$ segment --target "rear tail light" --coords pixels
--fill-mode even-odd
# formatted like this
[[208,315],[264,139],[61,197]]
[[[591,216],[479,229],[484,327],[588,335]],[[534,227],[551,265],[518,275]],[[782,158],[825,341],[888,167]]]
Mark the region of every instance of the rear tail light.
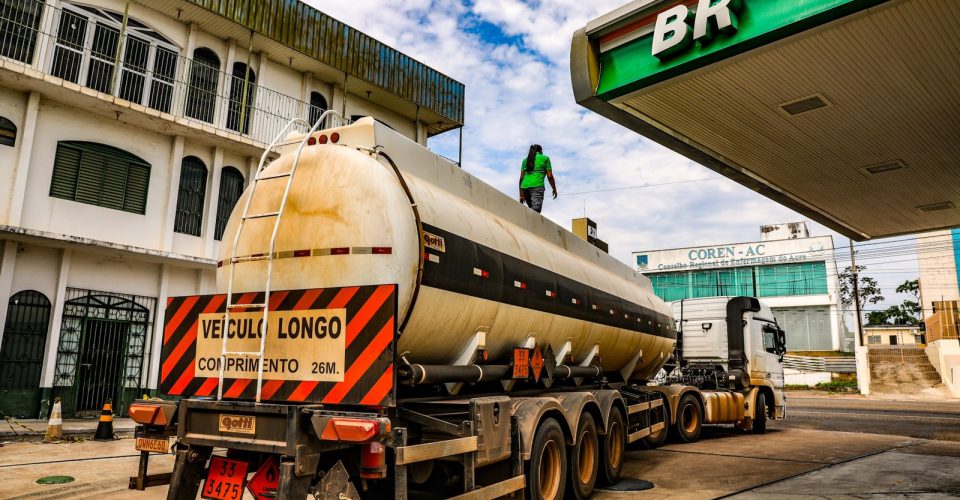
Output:
[[320,135],[318,139],[319,142],[322,146],[322,144],[326,144],[328,141],[328,137],[325,135]]
[[369,442],[384,433],[390,432],[390,425],[388,420],[384,419],[365,419],[341,417],[334,417],[329,420],[321,435],[322,440],[362,443]]
[[316,144],[317,142],[316,138],[311,136],[311,137],[308,138],[307,143],[310,146],[312,146]]
[[332,143],[336,143],[338,142],[340,138],[340,134],[336,132],[335,132],[331,134],[330,139]]
[[128,416],[133,420],[141,425],[162,426],[167,426],[171,424],[176,410],[176,403],[154,403],[144,402],[138,403],[134,402],[128,409]]

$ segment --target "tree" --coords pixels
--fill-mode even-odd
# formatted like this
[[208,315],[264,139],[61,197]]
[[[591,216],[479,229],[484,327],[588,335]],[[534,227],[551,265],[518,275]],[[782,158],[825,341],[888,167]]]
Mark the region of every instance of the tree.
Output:
[[905,299],[900,307],[911,316],[914,320],[911,324],[918,324],[922,319],[922,307],[920,303],[919,286],[919,278],[912,280],[908,280],[904,282],[895,289],[897,293],[909,294],[913,296],[914,300]]
[[[858,278],[860,305],[861,312],[867,303],[876,304],[885,300],[876,280],[870,277],[864,276],[863,272],[866,270],[866,266],[857,265],[856,270]],[[853,281],[854,270],[852,266],[847,266],[839,276],[841,301],[846,311],[854,308],[854,300]]]
[[913,295],[917,300],[906,299],[899,305],[893,305],[884,310],[870,312],[867,317],[868,324],[873,325],[893,324],[896,325],[907,325],[914,326],[920,324],[920,319],[921,307],[919,303],[919,284],[918,280],[907,280],[896,288],[897,293],[904,293]]

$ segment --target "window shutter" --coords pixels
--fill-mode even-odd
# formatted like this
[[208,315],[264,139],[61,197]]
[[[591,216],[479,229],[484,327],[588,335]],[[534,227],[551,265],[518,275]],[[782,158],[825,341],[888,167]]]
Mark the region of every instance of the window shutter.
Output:
[[149,187],[150,165],[138,157],[120,149],[101,144],[76,141],[62,141],[58,144],[51,183],[50,196],[144,215]]
[[53,174],[50,191],[50,196],[71,200],[75,199],[81,156],[81,152],[77,149],[69,146],[63,143],[58,144],[57,152],[54,164]]

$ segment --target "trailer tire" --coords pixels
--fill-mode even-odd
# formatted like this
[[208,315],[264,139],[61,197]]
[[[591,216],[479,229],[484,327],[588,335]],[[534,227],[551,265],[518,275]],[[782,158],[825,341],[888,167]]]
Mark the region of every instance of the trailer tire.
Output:
[[755,408],[755,415],[752,421],[752,432],[758,434],[763,434],[766,432],[767,420],[767,408],[764,392],[758,392],[756,397]]
[[553,418],[546,418],[540,424],[536,432],[531,449],[531,458],[527,465],[528,497],[532,500],[557,500],[563,498],[566,485],[567,462],[565,438],[560,424]]
[[654,449],[659,447],[666,443],[669,435],[669,409],[665,400],[658,415],[659,414],[661,418],[658,422],[650,422],[651,426],[656,423],[663,422],[665,426],[660,430],[650,434],[642,439],[643,446],[648,449]]
[[703,409],[702,404],[697,396],[691,393],[687,393],[682,396],[677,406],[677,412],[674,425],[675,434],[681,442],[690,443],[698,440],[702,430],[703,414]]
[[588,498],[593,493],[596,483],[599,469],[600,455],[597,427],[593,416],[589,413],[583,412],[580,417],[574,443],[570,450],[569,461],[569,487],[566,497],[575,500],[582,500]]
[[619,482],[623,467],[627,433],[626,420],[623,410],[616,406],[611,409],[608,420],[606,433],[600,437],[600,456],[597,479],[598,484],[608,486]]

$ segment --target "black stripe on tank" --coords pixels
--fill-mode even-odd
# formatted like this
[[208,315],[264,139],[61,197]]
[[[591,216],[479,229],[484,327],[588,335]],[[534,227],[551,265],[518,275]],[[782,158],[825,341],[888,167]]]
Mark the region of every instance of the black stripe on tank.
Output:
[[425,231],[443,238],[445,248],[443,252],[430,248],[424,250],[436,258],[425,258],[422,285],[557,315],[676,340],[675,325],[670,317],[593,287],[428,224],[422,224]]

